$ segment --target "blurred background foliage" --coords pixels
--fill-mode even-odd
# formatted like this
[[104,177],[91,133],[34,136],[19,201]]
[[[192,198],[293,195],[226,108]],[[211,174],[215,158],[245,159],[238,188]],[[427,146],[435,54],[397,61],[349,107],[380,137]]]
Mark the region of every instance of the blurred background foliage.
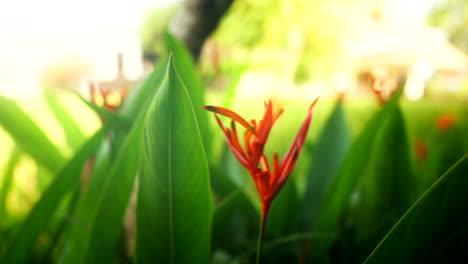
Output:
[[456,0],[447,0],[445,1],[436,1],[428,16],[430,24],[439,27],[445,31],[449,38],[454,44],[456,46],[465,52],[468,52],[468,32],[467,28],[468,22],[468,5],[466,1]]

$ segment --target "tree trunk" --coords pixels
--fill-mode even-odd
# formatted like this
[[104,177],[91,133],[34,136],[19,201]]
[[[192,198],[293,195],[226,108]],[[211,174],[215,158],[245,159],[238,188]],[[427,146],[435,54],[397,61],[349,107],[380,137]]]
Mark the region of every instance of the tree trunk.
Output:
[[185,0],[183,5],[170,22],[169,27],[170,33],[185,44],[185,45],[196,62],[200,55],[201,49],[204,42],[208,37],[216,28],[221,18],[232,4],[233,0]]

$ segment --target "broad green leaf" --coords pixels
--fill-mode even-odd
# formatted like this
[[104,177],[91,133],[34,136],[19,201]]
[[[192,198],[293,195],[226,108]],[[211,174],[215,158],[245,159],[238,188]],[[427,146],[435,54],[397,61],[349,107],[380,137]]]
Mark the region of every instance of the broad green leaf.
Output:
[[163,76],[159,71],[168,67],[157,66],[142,86],[138,86],[132,95],[132,103],[141,105],[141,109],[133,108],[130,104],[120,114],[127,116],[137,115],[129,134],[121,133],[113,133],[111,140],[104,142],[95,161],[95,165],[91,173],[87,189],[78,204],[74,217],[82,224],[72,226],[69,231],[69,239],[61,254],[60,261],[66,263],[104,263],[112,261],[118,240],[121,233],[123,217],[133,188],[139,160],[143,123],[146,113],[146,107],[151,97],[153,97],[162,81]]
[[196,111],[201,106],[195,105],[191,95],[200,91],[195,90],[188,92],[192,87],[183,83],[178,71],[178,65],[171,55],[162,85],[153,99],[147,113],[144,127],[137,209],[136,263],[209,263],[210,255],[211,219],[211,197],[208,164],[202,138],[200,125]]
[[85,140],[85,135],[80,127],[73,118],[69,115],[64,106],[60,103],[60,99],[59,95],[50,93],[49,91],[44,94],[45,101],[53,114],[55,118],[62,128],[63,134],[66,142],[69,147],[74,150]]
[[10,99],[0,96],[0,112],[2,113],[0,116],[0,124],[10,135],[15,141],[20,148],[52,172],[58,171],[65,162],[65,158],[55,145],[53,144],[41,129],[21,108],[16,102]]
[[299,227],[301,231],[310,231],[317,217],[319,208],[326,190],[328,189],[329,185],[333,180],[342,161],[349,148],[350,143],[349,134],[344,114],[343,104],[340,100],[336,105],[333,111],[320,134],[315,146],[311,163],[307,176],[306,186],[299,223]]
[[[260,214],[259,210],[254,206],[248,196],[241,189],[237,189],[226,196],[219,202],[214,211],[212,229],[212,246],[214,250],[218,248],[239,248],[239,246],[250,238],[256,237],[258,233]],[[243,250],[248,250],[247,248],[243,248]]]
[[387,232],[407,210],[411,204],[411,200],[414,183],[411,167],[410,149],[409,149],[404,119],[399,107],[394,107],[390,113],[388,118],[382,121],[381,127],[375,136],[374,141],[370,150],[367,167],[358,184],[358,187],[354,194],[357,198],[350,213],[353,217],[355,225],[356,243],[361,244],[359,250],[355,249],[350,253],[356,258],[358,258],[357,262],[362,262]]
[[[375,136],[382,124],[393,112],[398,103],[398,100],[402,92],[401,88],[397,94],[390,99],[380,110],[373,115],[363,130],[354,141],[334,179],[327,191],[320,206],[319,213],[316,224],[313,228],[314,232],[321,232],[333,234],[338,234],[340,227],[340,222],[343,211],[349,201],[350,197],[367,165],[369,155]],[[319,238],[311,240],[308,256],[308,263],[326,263],[328,261],[328,255],[331,247],[335,239],[331,238]]]
[[39,235],[47,226],[56,209],[66,194],[80,186],[80,177],[83,165],[88,158],[94,153],[103,137],[103,131],[100,130],[84,144],[71,160],[66,164],[43,194],[26,219],[13,240],[12,240],[6,253],[1,259],[0,263],[26,263],[28,255],[34,243],[37,239]]
[[[427,190],[418,200],[405,214],[385,237],[367,259],[365,263],[432,263],[440,257],[451,243],[459,235],[465,236],[464,242],[467,235],[466,228],[468,221],[468,203],[464,202],[466,199],[466,191],[468,187],[468,155],[466,155],[452,167]],[[466,248],[460,247],[460,245],[453,244],[461,251],[450,253],[465,256],[466,252]],[[441,259],[435,263],[453,262],[447,259]]]
[[165,43],[168,50],[172,50],[178,55],[173,57],[177,66],[177,70],[181,81],[189,87],[188,92],[195,108],[194,110],[198,121],[202,136],[203,143],[209,157],[214,157],[211,153],[212,145],[212,135],[208,119],[208,112],[202,109],[201,106],[205,105],[204,100],[204,89],[196,71],[195,64],[193,61],[191,56],[182,44],[167,31],[165,34]]

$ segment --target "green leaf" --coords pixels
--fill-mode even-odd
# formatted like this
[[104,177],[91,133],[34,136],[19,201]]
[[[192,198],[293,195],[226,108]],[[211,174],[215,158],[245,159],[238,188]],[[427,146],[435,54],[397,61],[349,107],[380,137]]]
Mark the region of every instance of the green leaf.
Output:
[[365,174],[361,178],[356,194],[358,199],[355,206],[356,216],[356,238],[358,243],[366,239],[382,226],[389,222],[394,224],[406,211],[411,206],[411,192],[413,185],[413,180],[410,161],[410,153],[403,116],[399,107],[395,107],[387,119],[383,120],[381,127],[375,137],[368,161],[368,167]]
[[208,164],[202,138],[199,120],[196,111],[201,107],[195,104],[191,95],[200,91],[194,90],[190,92],[181,79],[173,57],[171,56],[164,80],[149,108],[145,122],[137,208],[136,263],[208,263],[210,258],[211,214],[211,197]]
[[[338,234],[340,227],[340,222],[343,211],[349,201],[350,197],[366,167],[375,136],[381,126],[383,121],[390,117],[397,106],[399,97],[401,96],[402,90],[401,88],[395,96],[394,96],[377,112],[373,116],[366,125],[364,129],[354,141],[343,162],[336,176],[328,189],[320,206],[319,213],[316,224],[313,228],[314,232],[321,232],[333,234]],[[328,256],[331,248],[335,239],[331,238],[319,238],[311,240],[308,256],[308,263],[325,263],[329,261]]]
[[141,111],[146,111],[156,91],[161,85],[166,71],[168,66],[168,58],[164,58],[159,61],[154,68],[152,73],[148,76],[141,82],[133,88],[131,89],[120,107],[118,108],[117,113],[127,119],[131,120],[136,118]]
[[0,227],[2,227],[3,222],[2,220],[6,219],[6,199],[10,188],[13,181],[14,170],[21,157],[21,153],[17,147],[14,147],[10,153],[9,158],[4,169],[3,174],[0,178],[1,179],[0,190]]
[[10,135],[15,141],[20,148],[40,163],[46,168],[52,172],[58,171],[66,160],[62,153],[58,149],[49,139],[42,130],[21,108],[15,101],[2,96],[0,96],[0,112],[2,113],[0,116],[0,124]]
[[319,207],[323,199],[325,192],[334,178],[349,148],[350,142],[349,134],[344,114],[343,104],[340,100],[336,105],[333,111],[323,129],[316,143],[313,154],[313,158],[307,176],[306,188],[303,201],[299,225],[301,231],[309,231],[315,223],[318,213]]
[[414,189],[414,179],[411,166],[411,160],[404,119],[399,107],[397,105],[391,112],[387,118],[383,120],[381,126],[377,132],[369,149],[367,166],[360,177],[358,185],[353,194],[351,205],[347,212],[348,217],[345,221],[353,223],[352,228],[353,237],[341,239],[340,243],[346,243],[346,239],[353,241],[353,247],[343,245],[345,258],[350,262],[361,263],[369,254],[383,237],[405,212],[411,206]]
[[88,100],[77,94],[77,95],[81,100],[83,102],[89,107],[98,115],[103,119],[106,126],[114,127],[115,128],[119,128],[128,131],[131,126],[131,121],[123,117],[116,113],[112,112],[111,112],[92,103],[88,101]]
[[298,196],[296,187],[295,178],[290,177],[294,175],[290,175],[289,179],[286,182],[281,190],[271,203],[271,207],[268,213],[265,229],[265,238],[272,237],[278,237],[286,235],[294,231],[295,225],[297,223],[298,203]]
[[89,182],[89,188],[84,195],[83,199],[78,208],[75,217],[81,224],[73,227],[70,232],[70,240],[60,261],[67,263],[102,263],[111,262],[114,256],[116,247],[122,228],[122,223],[126,208],[133,188],[138,166],[142,132],[142,120],[144,115],[143,111],[140,119],[139,118],[119,149],[115,159],[110,165],[109,154],[109,150],[104,152],[104,161],[101,165],[101,169],[98,169],[90,176],[95,179]]
[[85,263],[104,263],[112,261],[119,236],[121,232],[122,222],[133,187],[138,167],[143,127],[143,118],[139,118],[121,147],[107,179],[106,183],[102,187],[100,197],[97,197],[95,212],[88,224],[90,233],[88,243]]
[[6,253],[1,259],[0,263],[26,263],[28,255],[34,243],[37,239],[39,235],[47,226],[57,207],[65,196],[68,193],[80,186],[80,177],[84,163],[96,150],[103,138],[104,131],[100,130],[84,144],[71,160],[70,160],[58,174],[54,180],[43,194],[26,219],[19,230],[15,238],[12,240]]
[[69,239],[61,254],[61,261],[67,263],[102,263],[111,262],[114,256],[116,247],[122,228],[122,222],[133,187],[138,168],[144,119],[146,114],[149,99],[144,97],[153,98],[164,77],[159,71],[168,67],[157,66],[142,86],[138,86],[132,95],[131,102],[144,106],[139,109],[128,105],[123,109],[121,114],[127,116],[137,115],[129,134],[113,134],[112,142],[108,141],[104,142],[95,160],[95,164],[91,173],[87,189],[81,198],[74,215],[75,219],[82,225],[73,225],[69,230]]
[[202,109],[201,106],[205,105],[204,100],[204,89],[196,71],[195,64],[193,61],[191,56],[182,44],[167,31],[164,36],[167,49],[172,50],[178,55],[173,57],[181,80],[188,88],[188,92],[195,108],[194,110],[198,121],[204,146],[208,153],[209,157],[213,157],[211,150],[212,144],[212,134],[210,128],[210,124],[208,120],[208,112]]
[[85,139],[85,135],[80,127],[72,117],[68,113],[64,107],[60,102],[60,98],[58,94],[53,94],[50,92],[46,92],[44,95],[45,101],[53,114],[59,125],[61,126],[65,140],[67,144],[71,149],[75,150]]
[[[224,144],[220,162],[219,163],[220,168],[212,166],[210,171],[212,188],[214,193],[215,201],[215,208],[213,217],[212,234],[212,240],[213,250],[220,248],[234,248],[238,249],[239,245],[258,234],[258,222],[260,218],[259,208],[254,206],[252,199],[243,190],[246,185],[243,175],[244,170],[237,161],[230,151],[226,144]],[[238,250],[246,250],[249,248],[242,248]]]
[[101,143],[96,154],[93,159],[92,169],[87,179],[83,179],[82,191],[72,216],[73,221],[67,226],[64,237],[64,241],[59,250],[58,263],[78,263],[82,262],[85,255],[86,250],[91,227],[90,223],[94,218],[98,205],[95,201],[99,200],[102,194],[102,189],[106,184],[112,164],[113,158],[113,153],[110,142],[104,139]]
[[[238,161],[234,156],[228,146],[227,143],[223,142],[223,148],[221,154],[221,159],[219,163],[220,168],[222,168],[223,172],[222,174],[218,174],[212,175],[212,181],[213,187],[216,187],[215,183],[223,179],[217,179],[217,176],[226,177],[225,181],[229,181],[233,184],[233,188],[229,192],[234,191],[238,188],[245,188],[248,183],[251,182],[251,178],[247,171],[244,167],[242,167]],[[214,188],[213,192],[218,193],[217,188]]]
[[[212,240],[213,249],[222,248],[237,248],[251,237],[255,237],[258,233],[258,224],[260,217],[259,209],[254,206],[252,202],[243,190],[237,189],[225,197],[215,208],[213,218],[212,232],[213,242]],[[242,249],[247,251],[247,248]]]
[[[468,188],[468,155],[466,155],[452,167],[428,189],[410,209],[405,214],[379,244],[367,259],[365,263],[432,263],[441,254],[460,231],[463,231],[466,240],[466,227],[468,219],[468,203],[464,202],[466,199],[466,191]],[[451,252],[464,256],[466,251],[465,248],[459,246],[460,252]]]

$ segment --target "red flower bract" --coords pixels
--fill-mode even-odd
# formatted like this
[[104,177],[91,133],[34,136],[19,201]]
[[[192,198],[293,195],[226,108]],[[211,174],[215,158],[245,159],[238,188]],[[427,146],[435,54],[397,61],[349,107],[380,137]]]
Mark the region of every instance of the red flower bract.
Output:
[[[213,112],[217,121],[225,136],[228,145],[236,159],[248,170],[256,186],[262,205],[262,215],[266,214],[273,199],[278,193],[284,184],[292,170],[296,162],[308,131],[312,116],[313,108],[318,98],[310,105],[307,114],[288,151],[280,162],[278,160],[278,152],[274,153],[270,165],[263,151],[269,134],[274,123],[281,114],[283,110],[274,106],[270,99],[265,105],[265,112],[262,119],[258,121],[254,120],[248,122],[238,114],[228,109],[215,106],[203,106],[204,109]],[[242,147],[236,129],[236,123],[242,126],[245,130],[242,137],[244,147]],[[222,115],[232,119],[230,128],[224,126],[218,116]]]

